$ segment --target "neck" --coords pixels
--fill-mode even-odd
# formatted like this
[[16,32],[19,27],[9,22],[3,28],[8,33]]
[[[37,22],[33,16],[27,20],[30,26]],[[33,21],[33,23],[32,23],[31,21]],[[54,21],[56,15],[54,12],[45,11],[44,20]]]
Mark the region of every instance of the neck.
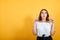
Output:
[[46,19],[42,19],[43,22],[46,22]]

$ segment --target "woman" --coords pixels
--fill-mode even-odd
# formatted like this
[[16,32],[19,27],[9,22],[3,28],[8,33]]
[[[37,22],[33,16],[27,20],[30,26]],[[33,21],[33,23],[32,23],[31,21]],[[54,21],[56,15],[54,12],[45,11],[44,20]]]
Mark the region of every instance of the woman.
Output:
[[42,9],[40,12],[38,20],[35,20],[33,27],[33,32],[36,36],[37,34],[37,40],[52,40],[52,37],[51,37],[55,32],[54,28],[54,24],[53,19],[49,19],[49,15],[47,10],[46,9]]

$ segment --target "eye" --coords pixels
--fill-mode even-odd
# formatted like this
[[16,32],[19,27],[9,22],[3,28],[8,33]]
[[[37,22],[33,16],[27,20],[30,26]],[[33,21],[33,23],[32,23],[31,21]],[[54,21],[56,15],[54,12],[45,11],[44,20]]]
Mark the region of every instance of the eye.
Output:
[[47,14],[47,12],[44,13]]
[[44,13],[42,12],[41,12],[42,14]]

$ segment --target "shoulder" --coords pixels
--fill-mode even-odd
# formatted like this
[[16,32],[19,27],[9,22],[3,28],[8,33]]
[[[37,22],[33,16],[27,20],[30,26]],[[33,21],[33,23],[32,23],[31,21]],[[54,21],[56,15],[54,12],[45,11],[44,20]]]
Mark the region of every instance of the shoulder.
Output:
[[50,20],[47,22],[51,25],[55,24],[54,23],[54,22]]

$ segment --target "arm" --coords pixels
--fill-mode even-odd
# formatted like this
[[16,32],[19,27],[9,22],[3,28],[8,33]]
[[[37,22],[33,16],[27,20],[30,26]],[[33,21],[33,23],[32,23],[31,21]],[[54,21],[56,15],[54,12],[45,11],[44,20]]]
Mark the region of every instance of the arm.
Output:
[[54,25],[53,23],[51,26],[51,35],[54,35],[55,32]]
[[37,35],[36,23],[36,22],[35,20],[32,30],[34,35]]
[[54,22],[53,21],[55,20],[51,19],[50,18],[51,26],[51,35],[54,35],[55,33]]

